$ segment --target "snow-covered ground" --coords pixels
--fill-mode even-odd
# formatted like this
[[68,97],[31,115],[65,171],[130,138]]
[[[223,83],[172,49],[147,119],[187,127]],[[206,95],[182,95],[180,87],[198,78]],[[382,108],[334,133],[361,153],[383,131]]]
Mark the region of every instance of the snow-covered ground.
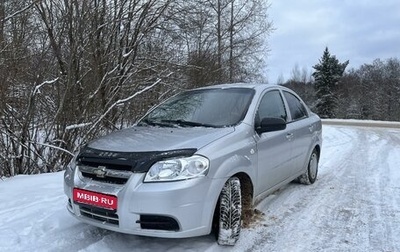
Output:
[[202,237],[183,239],[162,239],[127,235],[104,230],[81,223],[68,214],[65,207],[66,199],[63,193],[63,173],[59,173],[16,177],[0,181],[0,251],[92,251],[96,252],[115,251],[279,251],[400,251],[400,128],[353,127],[340,125],[323,125],[323,147],[318,180],[314,185],[308,186],[292,183],[266,198],[256,207],[265,213],[264,220],[247,229],[243,229],[240,239],[235,247],[219,247],[211,235]]

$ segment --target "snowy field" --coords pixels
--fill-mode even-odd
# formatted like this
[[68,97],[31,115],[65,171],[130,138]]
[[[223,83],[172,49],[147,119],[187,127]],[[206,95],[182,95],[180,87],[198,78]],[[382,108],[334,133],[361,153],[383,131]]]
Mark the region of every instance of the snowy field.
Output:
[[79,222],[69,215],[65,207],[66,199],[63,193],[63,173],[23,176],[0,180],[0,251],[91,251],[95,252],[118,251],[241,251],[358,251],[380,251],[389,252],[400,251],[400,128],[361,127],[337,125],[323,125],[323,146],[318,179],[314,185],[308,186],[292,183],[268,197],[256,207],[265,213],[264,219],[251,228],[243,229],[241,237],[235,247],[219,247],[211,235],[202,237],[185,239],[164,239],[143,237],[121,234],[96,228]]

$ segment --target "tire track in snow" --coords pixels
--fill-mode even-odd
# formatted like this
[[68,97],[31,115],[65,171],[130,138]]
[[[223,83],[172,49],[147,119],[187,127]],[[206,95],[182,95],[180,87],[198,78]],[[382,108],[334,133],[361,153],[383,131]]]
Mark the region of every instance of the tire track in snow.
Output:
[[[265,227],[258,228],[257,234],[249,234],[254,244],[245,250],[247,251],[396,251],[400,246],[399,238],[400,232],[399,214],[400,204],[399,192],[399,186],[395,187],[392,177],[398,176],[399,172],[388,166],[400,158],[399,148],[390,149],[390,146],[398,146],[398,136],[400,131],[388,131],[388,129],[358,128],[334,126],[335,130],[329,130],[335,135],[324,138],[324,145],[320,164],[320,177],[314,185],[306,186],[291,184],[274,195],[269,196],[262,208],[266,215]],[[335,155],[325,157],[323,153],[326,148],[331,148],[327,152]]]

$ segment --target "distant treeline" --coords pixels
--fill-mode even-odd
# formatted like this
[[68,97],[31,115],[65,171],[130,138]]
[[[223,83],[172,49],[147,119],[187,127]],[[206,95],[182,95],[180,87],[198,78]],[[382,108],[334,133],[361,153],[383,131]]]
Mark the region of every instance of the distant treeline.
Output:
[[[396,58],[392,58],[385,60],[376,59],[372,63],[363,65],[356,69],[351,69],[345,72],[343,76],[338,83],[335,90],[338,101],[338,107],[336,110],[336,117],[344,119],[364,119],[373,120],[400,121],[400,60]],[[299,74],[292,74],[292,78],[282,84],[296,91],[310,107],[313,110],[315,110],[316,99],[315,94],[314,83],[311,77],[302,74],[297,70],[292,71]]]

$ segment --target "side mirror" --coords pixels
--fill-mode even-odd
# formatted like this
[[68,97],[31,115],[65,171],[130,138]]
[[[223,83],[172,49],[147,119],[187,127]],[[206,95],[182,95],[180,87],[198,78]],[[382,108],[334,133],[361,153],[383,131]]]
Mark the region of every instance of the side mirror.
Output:
[[261,121],[260,125],[256,128],[257,133],[261,134],[262,133],[267,132],[271,132],[275,131],[284,130],[286,127],[286,123],[284,119],[280,118],[263,118]]

